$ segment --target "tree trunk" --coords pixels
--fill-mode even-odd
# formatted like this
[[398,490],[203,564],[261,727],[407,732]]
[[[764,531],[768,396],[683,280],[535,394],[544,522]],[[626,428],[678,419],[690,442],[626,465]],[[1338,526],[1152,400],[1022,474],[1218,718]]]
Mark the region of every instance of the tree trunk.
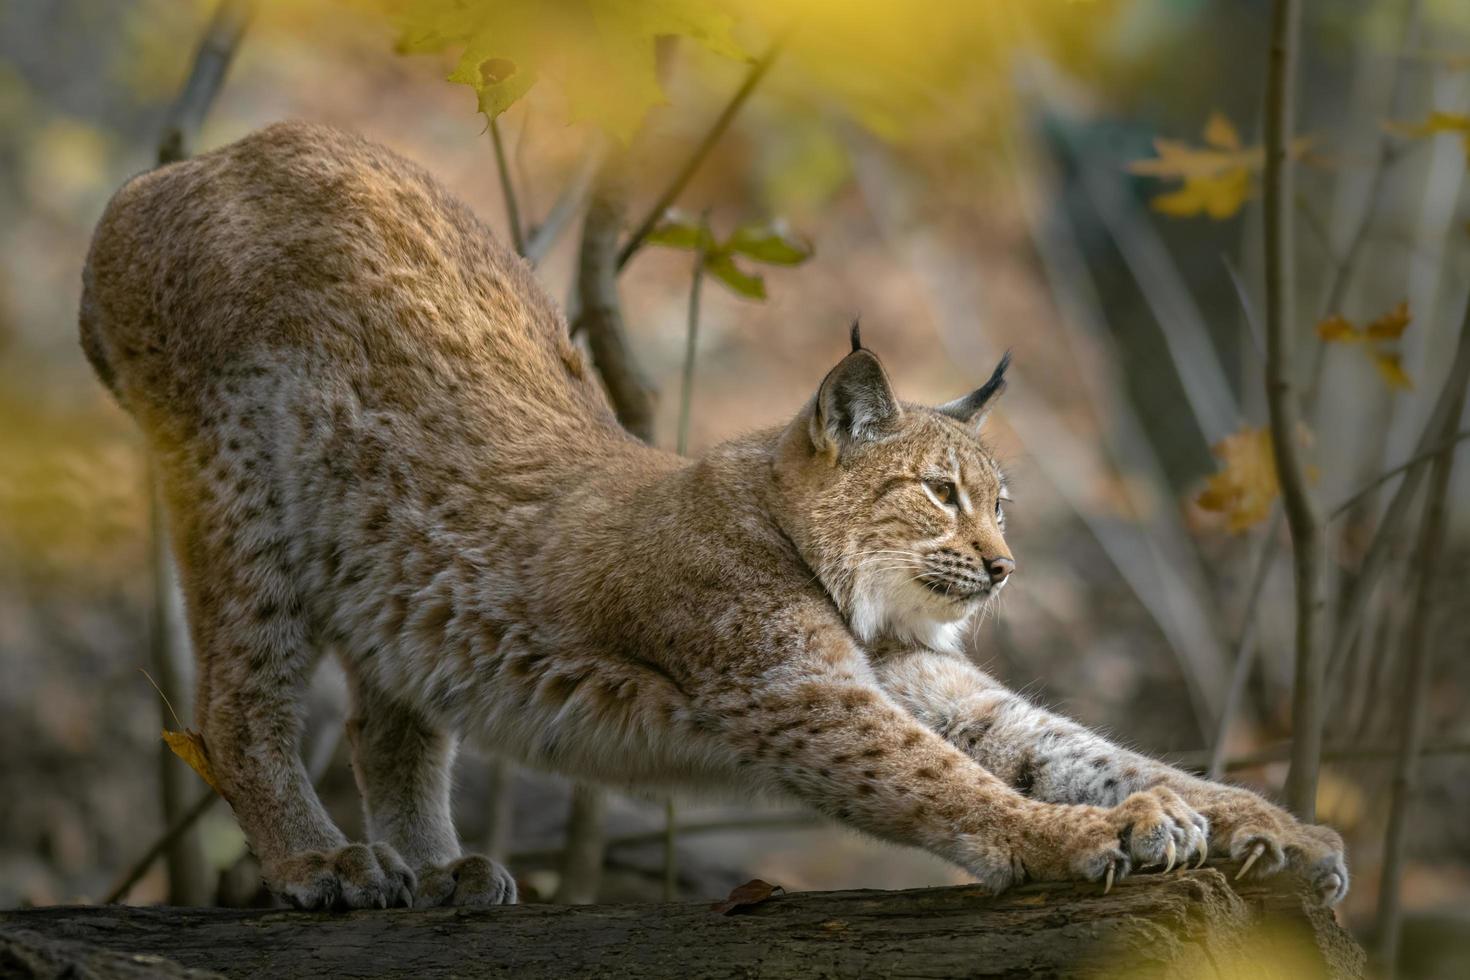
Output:
[[[1363,976],[1363,953],[1327,911],[1304,903],[1288,879],[1234,884],[1217,867],[1167,875],[1139,875],[1121,882],[1105,897],[1096,885],[1028,885],[989,899],[972,887],[895,891],[855,891],[782,895],[723,916],[704,903],[573,907],[535,904],[487,910],[439,909],[342,914],[173,908],[65,907],[0,912],[0,972],[9,977],[126,976],[137,955],[152,956],[156,975],[183,975],[181,967],[241,978],[394,977],[679,977],[1012,977],[1103,976],[1141,978],[1236,976],[1295,978]],[[74,972],[62,974],[69,954]]]

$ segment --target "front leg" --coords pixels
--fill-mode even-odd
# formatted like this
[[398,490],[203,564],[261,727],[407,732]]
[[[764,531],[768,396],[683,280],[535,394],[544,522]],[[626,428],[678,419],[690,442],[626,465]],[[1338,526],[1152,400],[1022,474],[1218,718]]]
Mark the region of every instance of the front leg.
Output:
[[885,695],[845,628],[808,631],[802,652],[746,683],[724,683],[699,699],[698,712],[718,734],[718,744],[756,784],[794,797],[852,827],[884,839],[924,848],[963,866],[993,892],[1027,879],[1113,881],[1135,866],[1160,859],[1177,826],[1169,811],[1175,795],[1166,790],[1135,793],[1112,806],[1060,805],[1025,797],[924,726]]
[[1335,904],[1347,893],[1348,881],[1341,838],[1331,828],[1302,824],[1288,813],[1245,788],[1208,781],[1116,745],[1078,724],[1037,707],[1004,687],[961,657],[918,650],[879,658],[875,668],[881,684],[890,696],[930,728],[1026,796],[1050,802],[1110,806],[1134,792],[1161,787],[1172,790],[1209,825],[1209,853],[1242,861],[1246,873],[1272,874],[1290,865],[1310,881],[1326,904]]

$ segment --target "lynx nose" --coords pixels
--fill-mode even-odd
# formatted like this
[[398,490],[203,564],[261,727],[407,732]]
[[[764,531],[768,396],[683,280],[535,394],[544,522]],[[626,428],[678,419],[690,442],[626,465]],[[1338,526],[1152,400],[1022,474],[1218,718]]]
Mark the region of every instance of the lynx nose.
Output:
[[990,560],[987,565],[992,585],[997,586],[1006,580],[1014,571],[1017,565],[1010,557],[998,557]]

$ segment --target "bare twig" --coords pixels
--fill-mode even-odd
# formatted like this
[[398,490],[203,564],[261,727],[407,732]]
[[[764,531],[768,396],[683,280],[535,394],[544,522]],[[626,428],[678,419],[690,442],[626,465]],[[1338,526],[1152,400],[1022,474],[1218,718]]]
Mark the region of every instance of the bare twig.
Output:
[[605,849],[603,828],[605,812],[605,797],[601,788],[577,782],[573,788],[572,801],[569,811],[564,845],[560,860],[560,879],[552,901],[561,904],[586,904],[596,901],[601,878]]
[[534,264],[539,263],[549,252],[584,204],[593,181],[600,169],[606,145],[599,141],[589,149],[575,172],[562,188],[552,206],[541,223],[531,228],[522,254]]
[[147,872],[158,858],[188,832],[219,797],[210,789],[202,794],[186,809],[178,813],[164,832],[115,882],[101,903],[112,904],[122,901]]
[[1142,214],[1120,179],[1121,167],[1099,165],[1094,155],[1075,147],[1073,153],[1084,187],[1137,284],[1142,297],[1152,313],[1195,422],[1206,444],[1213,444],[1228,435],[1237,424],[1241,413],[1218,353],[1210,337],[1207,324],[1174,259],[1151,223]]
[[664,814],[665,822],[662,838],[663,850],[663,900],[674,901],[677,897],[677,859],[676,844],[678,831],[677,822],[677,808],[675,798],[671,795],[665,802]]
[[[1407,659],[1403,697],[1399,700],[1403,718],[1399,748],[1395,764],[1377,912],[1377,955],[1381,977],[1392,980],[1396,972],[1401,930],[1401,883],[1405,857],[1406,825],[1410,803],[1418,782],[1418,763],[1427,724],[1430,674],[1433,661],[1433,648],[1426,640],[1445,537],[1447,491],[1454,463],[1453,449],[1445,448],[1434,458],[1416,556],[1418,583],[1415,605],[1408,618],[1404,643]],[[1458,423],[1466,392],[1460,387],[1443,434],[1448,435]]]
[[1230,730],[1244,700],[1244,694],[1252,663],[1258,620],[1257,612],[1271,565],[1275,556],[1276,539],[1282,520],[1282,511],[1276,508],[1263,534],[1255,560],[1252,564],[1252,581],[1243,614],[1241,630],[1229,685],[1219,717],[1208,769],[1209,779],[1220,779],[1227,765],[1226,754]]
[[217,95],[242,37],[254,12],[255,3],[251,0],[221,0],[202,38],[195,55],[189,77],[166,117],[157,153],[158,164],[162,165],[184,159],[191,153],[191,145]]
[[[1407,513],[1425,472],[1422,465],[1410,465],[1385,509],[1373,538],[1360,564],[1358,574],[1343,591],[1339,601],[1342,612],[1338,628],[1333,638],[1332,653],[1328,666],[1328,698],[1333,697],[1341,666],[1362,625],[1366,606],[1383,568],[1388,565],[1389,552],[1398,539],[1399,528]],[[1470,379],[1470,304],[1467,304],[1453,361],[1429,418],[1422,429],[1411,458],[1424,455],[1444,441],[1443,432],[1454,432],[1458,422],[1455,406]]]
[[1447,451],[1453,450],[1460,442],[1470,438],[1470,430],[1462,430],[1452,435],[1445,441],[1427,450],[1413,454],[1410,458],[1380,474],[1362,487],[1350,494],[1331,509],[1327,516],[1327,521],[1335,521],[1384,484],[1400,474],[1419,467]]
[[[123,901],[159,857],[182,836],[187,833],[212,806],[221,797],[211,789],[198,796],[192,804],[176,816],[165,830],[126,871],[118,877],[101,903],[112,904]],[[344,730],[338,717],[335,724],[325,723],[313,742],[308,761],[308,771],[315,784],[324,775],[335,753]]]
[[1322,657],[1318,629],[1324,605],[1320,590],[1324,552],[1320,518],[1310,492],[1297,444],[1301,415],[1293,379],[1295,261],[1293,251],[1294,161],[1289,150],[1294,131],[1295,74],[1300,27],[1300,0],[1274,0],[1266,97],[1264,193],[1267,391],[1273,452],[1282,490],[1283,504],[1292,540],[1296,606],[1295,671],[1293,690],[1293,752],[1286,788],[1287,802],[1302,820],[1313,820],[1321,745]]
[[513,247],[519,255],[526,255],[526,241],[522,229],[520,213],[497,119],[491,118],[489,126],[500,183]]
[[488,765],[488,782],[487,795],[489,800],[484,837],[483,853],[493,860],[503,862],[509,850],[513,817],[513,765],[503,757],[495,757]]
[[621,270],[638,250],[662,218],[665,212],[677,199],[729,126],[735,116],[770,69],[782,49],[786,34],[775,41],[751,67],[742,83],[708,129],[704,136],[664,191],[650,208],[618,253],[615,269]]
[[[1322,752],[1322,762],[1349,763],[1381,763],[1396,760],[1399,750],[1394,747],[1363,742],[1355,742],[1350,744],[1328,745]],[[1222,768],[1226,772],[1233,772],[1286,761],[1290,758],[1291,742],[1283,743],[1229,757]],[[1470,741],[1462,740],[1442,739],[1423,743],[1419,754],[1426,757],[1470,755]],[[1176,765],[1193,770],[1205,770],[1210,762],[1212,750],[1203,750],[1195,752],[1181,753],[1170,756]]]
[[628,345],[617,290],[616,242],[625,208],[625,196],[622,186],[623,156],[615,150],[604,161],[584,220],[577,288],[580,311],[572,332],[585,331],[594,363],[600,373],[621,424],[637,438],[651,443],[653,431],[655,391],[637,364]]
[[701,244],[696,250],[692,271],[687,320],[686,347],[682,373],[676,447],[676,451],[681,455],[687,454],[700,310],[700,297],[706,254],[704,238],[708,233],[707,217],[700,222]]
[[[154,675],[151,679],[159,695],[163,729],[169,727],[170,716],[180,725],[172,701],[187,715],[191,713],[187,676],[191,652],[179,599],[177,581],[170,550],[161,484],[150,466],[151,516],[153,606],[150,621],[150,666]],[[158,748],[160,804],[164,822],[171,828],[178,824],[178,832],[166,835],[167,843],[163,849],[168,876],[168,901],[174,905],[195,906],[205,902],[209,885],[202,843],[184,818],[189,812],[185,800],[195,780],[192,771],[175,756],[166,743],[160,742]]]

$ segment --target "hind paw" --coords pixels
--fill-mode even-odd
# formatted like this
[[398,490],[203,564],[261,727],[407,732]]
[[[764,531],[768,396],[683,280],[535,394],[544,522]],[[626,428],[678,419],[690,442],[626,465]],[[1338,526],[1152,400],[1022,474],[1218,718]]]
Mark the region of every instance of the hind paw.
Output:
[[441,867],[422,869],[414,904],[421,906],[488,906],[517,903],[517,889],[515,881],[508,870],[500,864],[480,855],[468,855]]
[[386,908],[412,905],[416,882],[414,874],[392,848],[385,844],[355,843],[330,852],[303,851],[271,863],[264,870],[264,877],[272,892],[295,907],[306,910]]

